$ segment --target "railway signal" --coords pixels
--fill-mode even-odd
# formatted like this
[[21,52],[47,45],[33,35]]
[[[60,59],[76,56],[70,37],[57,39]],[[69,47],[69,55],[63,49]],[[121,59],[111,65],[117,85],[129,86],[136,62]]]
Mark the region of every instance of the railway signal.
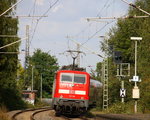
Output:
[[137,82],[140,82],[142,80],[139,80],[139,76],[137,76],[137,41],[141,41],[142,39],[142,37],[131,37],[130,39],[135,41],[135,76],[134,74],[133,79],[128,80],[131,81],[135,82],[135,85],[132,91],[132,98],[135,99],[134,112],[137,113],[137,101],[140,97],[140,91],[137,85]]
[[130,63],[119,63],[121,64],[117,64],[117,75],[116,75],[118,78],[120,82],[121,80],[121,87],[120,92],[121,102],[124,103],[124,98],[126,95],[126,89],[124,87],[124,79],[121,79],[128,76],[130,76]]
[[118,64],[122,63],[122,52],[120,51],[114,51],[114,55],[113,59],[114,57],[114,61],[117,65]]

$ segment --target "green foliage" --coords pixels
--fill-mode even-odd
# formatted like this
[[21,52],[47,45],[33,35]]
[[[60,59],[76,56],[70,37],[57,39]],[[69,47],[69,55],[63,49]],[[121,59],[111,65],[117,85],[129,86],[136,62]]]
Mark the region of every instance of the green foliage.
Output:
[[[22,101],[16,86],[17,71],[18,55],[16,54],[0,54],[0,105],[4,104],[9,110],[18,109],[22,107],[21,105],[24,105],[23,101]],[[18,20],[17,18],[7,17],[3,15],[3,16],[0,17],[0,35],[16,35],[17,37],[18,25]],[[18,1],[16,0],[2,0],[0,3],[0,13],[2,13],[5,11],[15,3]],[[0,46],[4,46],[13,42],[17,41],[19,39],[16,37],[13,38],[9,37],[0,37]],[[0,49],[0,52],[18,52],[19,48],[19,43]],[[15,10],[16,8],[10,10],[4,15],[15,15]]]
[[0,101],[1,105],[5,105],[9,110],[20,109],[26,108],[26,105],[21,98],[21,97],[18,91],[14,89],[10,88],[0,88]]
[[101,82],[102,82],[101,77],[102,73],[101,68],[102,70],[102,62],[101,62],[97,63],[97,65],[96,70],[91,69],[90,74],[91,79],[97,80]]
[[123,104],[125,103],[117,102],[119,103],[115,103],[111,106],[109,108],[107,112],[109,113],[120,114],[125,114],[123,113],[129,114],[133,113],[133,107],[132,109],[133,103],[129,103]]
[[18,66],[17,69],[18,67],[17,72],[17,86],[20,91],[22,91],[24,88],[24,83],[25,83],[24,79],[24,75],[25,71],[21,64],[20,63],[16,66]]
[[[17,68],[17,64],[18,58],[17,54],[0,54],[0,77],[1,83],[0,81],[0,86],[7,87],[14,86],[15,84],[16,74]],[[15,19],[10,17],[6,17],[2,16],[0,20],[0,35],[17,35],[17,34],[18,26],[17,28],[18,23],[18,19]],[[6,0],[2,0],[0,6],[0,13],[4,12],[7,9],[13,4],[17,1],[16,0],[12,0],[10,1]],[[0,37],[0,46],[3,46],[18,40],[18,38]],[[19,46],[19,44],[16,44],[2,49],[0,49],[0,52],[18,52]],[[11,10],[4,15],[13,15],[15,11],[11,11]]]
[[27,87],[31,86],[32,74],[33,71],[34,89],[38,90],[38,97],[40,94],[41,82],[41,78],[43,82],[42,81],[43,90],[42,88],[43,92],[43,97],[50,97],[52,92],[52,86],[54,78],[55,73],[58,69],[57,60],[54,56],[52,56],[45,52],[43,52],[39,49],[38,49],[34,52],[33,56],[32,56],[29,58],[30,62],[29,62],[30,64],[26,72],[27,73],[26,76],[25,82],[26,87]]
[[37,98],[36,99],[36,103],[34,107],[37,108],[48,106],[50,106],[50,104],[43,102],[41,102],[41,100]]
[[150,99],[150,91],[149,93],[150,89],[150,82],[148,81],[150,81],[149,77],[147,81],[147,79],[145,80],[142,81],[144,82],[140,85],[141,93],[141,97],[139,102],[140,106],[140,109],[142,113],[150,113],[150,107],[147,106],[150,106],[150,102],[149,97]]
[[[141,37],[144,39],[140,42],[138,42],[138,53],[137,51],[138,57],[138,62],[137,60],[138,65],[138,69],[137,74],[142,80],[142,82],[138,84],[140,90],[141,98],[139,99],[140,107],[139,109],[143,112],[147,112],[150,108],[147,106],[150,106],[150,98],[149,100],[150,95],[149,90],[150,92],[150,68],[150,53],[150,44],[149,40],[150,36],[150,19],[148,18],[140,18],[138,19],[132,18],[130,19],[119,19],[115,27],[114,27],[110,30],[109,35],[108,43],[110,47],[113,46],[113,49],[110,49],[109,53],[109,102],[114,105],[114,109],[119,110],[116,112],[122,112],[122,111],[127,108],[117,108],[118,106],[114,103],[118,103],[118,101],[121,101],[119,94],[121,82],[116,76],[117,67],[116,66],[112,60],[114,50],[115,51],[121,51],[122,53],[123,63],[130,63],[131,65],[131,74],[130,78],[124,78],[125,83],[125,87],[127,95],[124,102],[128,102],[133,101],[131,94],[132,94],[132,89],[134,85],[134,83],[133,82],[129,83],[129,79],[131,79],[134,74],[134,49],[135,49],[134,45],[134,41],[130,41],[130,37]],[[150,13],[150,0],[136,0],[135,4]],[[144,16],[145,14],[137,9],[130,7],[129,12],[128,10],[128,15],[131,16],[137,15],[138,16]],[[108,52],[104,45],[105,45],[106,41],[105,40],[102,44],[102,48],[106,54],[107,51]],[[113,107],[111,109],[112,113],[113,111]]]

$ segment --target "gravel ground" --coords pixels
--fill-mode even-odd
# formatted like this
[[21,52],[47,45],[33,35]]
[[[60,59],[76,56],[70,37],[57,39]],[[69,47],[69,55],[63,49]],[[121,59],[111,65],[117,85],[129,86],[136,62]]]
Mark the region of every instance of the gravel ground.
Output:
[[[131,115],[121,114],[108,114],[94,113],[95,115],[95,117],[85,117],[85,116],[73,118],[69,117],[61,116],[57,117],[59,116],[55,116],[55,111],[53,110],[48,110],[50,111],[43,112],[36,115],[35,116],[35,120],[150,120],[150,114],[135,114]],[[31,112],[26,112],[22,114],[18,115],[17,120],[30,120],[30,117],[33,112],[29,111]],[[17,112],[19,111],[13,111],[11,112],[6,113],[10,116],[10,117]]]
[[8,112],[7,113],[9,117],[9,118],[13,118],[11,117],[16,113],[22,111],[20,110],[17,110]]
[[107,118],[111,120],[150,120],[150,114],[134,114],[130,115],[124,114],[97,114],[96,116]]

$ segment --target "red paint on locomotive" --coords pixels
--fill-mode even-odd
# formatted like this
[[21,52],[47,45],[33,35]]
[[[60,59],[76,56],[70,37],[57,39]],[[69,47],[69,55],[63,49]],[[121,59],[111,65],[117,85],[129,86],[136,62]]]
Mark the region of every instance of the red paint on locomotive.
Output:
[[[88,100],[89,98],[89,91],[90,77],[88,73],[80,71],[75,71],[65,70],[61,70],[63,71],[58,71],[56,77],[56,86],[54,94],[55,99],[56,98],[60,98],[75,99],[83,99]],[[81,80],[76,80],[75,82],[75,77],[79,77],[77,79],[79,78]],[[72,78],[72,82],[71,80]]]
[[[70,112],[75,106],[78,109],[82,109],[87,110],[88,106],[89,97],[90,81],[90,75],[86,72],[81,71],[65,70],[61,70],[57,72],[56,75],[53,87],[53,104],[52,102],[53,107],[55,110],[60,112],[59,109],[60,109],[65,106],[65,107],[69,106],[70,108],[69,107]],[[63,111],[62,109],[61,111]]]

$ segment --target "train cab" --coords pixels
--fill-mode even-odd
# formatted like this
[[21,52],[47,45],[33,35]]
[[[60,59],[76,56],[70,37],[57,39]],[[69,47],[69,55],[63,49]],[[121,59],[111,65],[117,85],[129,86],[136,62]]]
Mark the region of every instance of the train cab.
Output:
[[69,112],[73,112],[77,111],[78,114],[80,112],[78,111],[83,111],[87,110],[88,106],[89,98],[89,91],[90,79],[90,75],[86,72],[81,71],[65,70],[60,70],[62,71],[58,71],[56,74],[55,80],[53,86],[53,92],[52,105],[56,112],[63,112],[61,111]]

